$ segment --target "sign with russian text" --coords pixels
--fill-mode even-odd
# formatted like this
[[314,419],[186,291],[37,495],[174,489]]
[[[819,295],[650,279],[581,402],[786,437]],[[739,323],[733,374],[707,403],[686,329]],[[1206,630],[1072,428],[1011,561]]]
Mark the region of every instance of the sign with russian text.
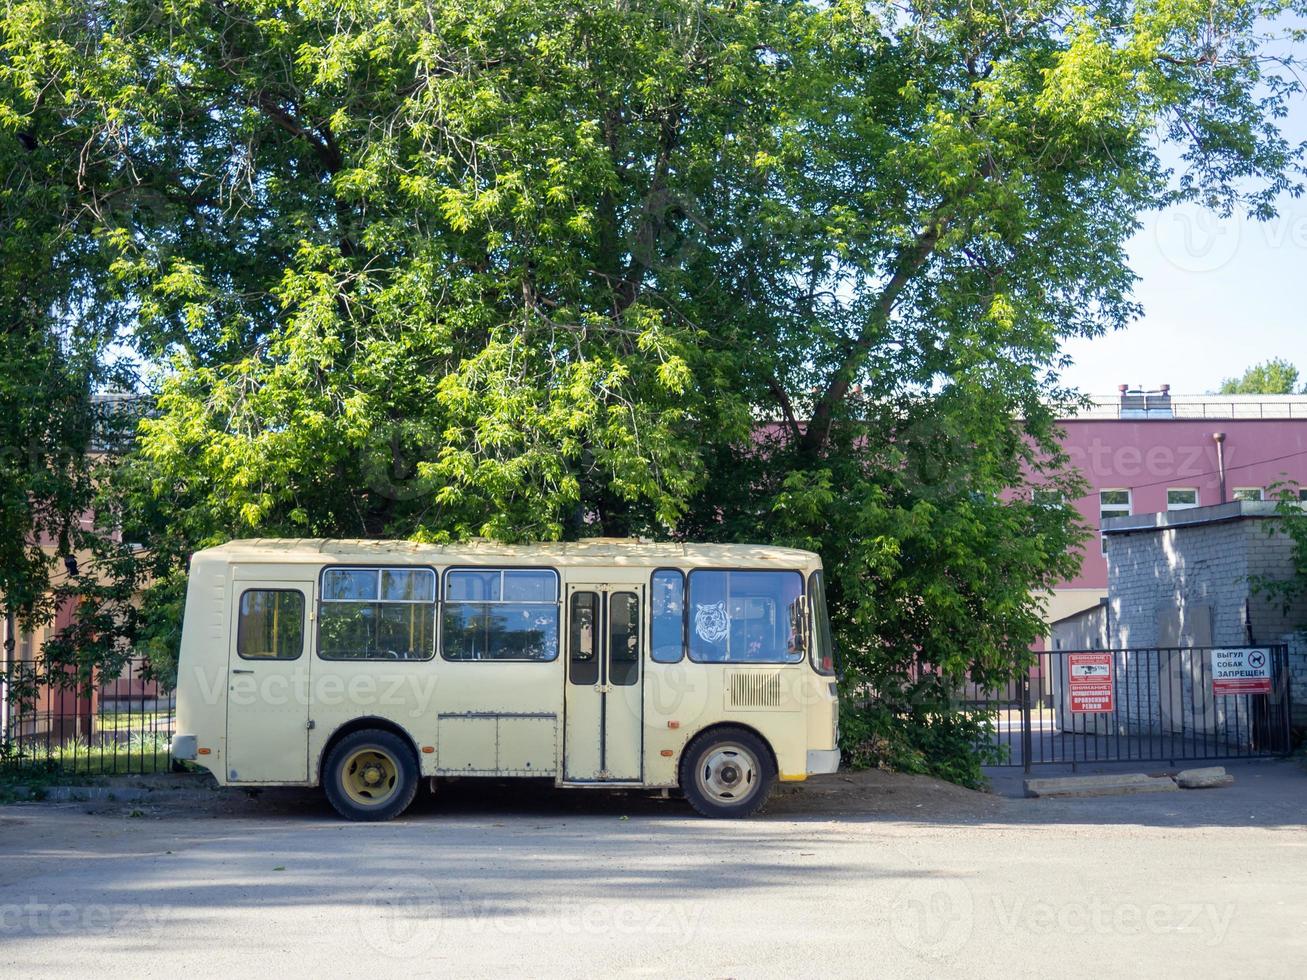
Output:
[[1111,653],[1070,653],[1068,657],[1068,678],[1070,709],[1072,713],[1108,713],[1114,711],[1113,688],[1113,658]]
[[1214,696],[1230,695],[1269,694],[1271,690],[1271,652],[1265,648],[1246,647],[1212,649],[1211,654],[1212,688]]

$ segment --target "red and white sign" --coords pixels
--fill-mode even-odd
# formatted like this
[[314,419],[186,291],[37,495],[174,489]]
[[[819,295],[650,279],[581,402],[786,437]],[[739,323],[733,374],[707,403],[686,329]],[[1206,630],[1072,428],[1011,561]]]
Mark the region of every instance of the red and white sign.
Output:
[[1114,711],[1113,684],[1113,658],[1111,653],[1073,653],[1068,655],[1068,670],[1070,710],[1074,713],[1108,713]]
[[1212,687],[1214,696],[1230,695],[1269,694],[1271,690],[1271,660],[1270,651],[1264,648],[1217,648],[1211,651]]

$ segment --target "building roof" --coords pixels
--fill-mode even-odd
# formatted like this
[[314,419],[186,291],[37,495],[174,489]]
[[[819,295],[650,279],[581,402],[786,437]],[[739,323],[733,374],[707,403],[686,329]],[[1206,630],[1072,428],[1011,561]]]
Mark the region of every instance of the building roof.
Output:
[[386,562],[425,563],[444,565],[461,563],[543,561],[559,565],[588,565],[600,561],[618,565],[655,566],[659,564],[706,563],[755,567],[808,565],[820,560],[814,553],[802,550],[755,544],[687,544],[627,538],[590,538],[575,542],[551,542],[511,545],[480,539],[448,546],[398,540],[350,539],[240,539],[196,553],[196,557],[212,557],[232,561],[303,563],[377,564]]
[[1106,535],[1148,532],[1173,528],[1220,523],[1243,519],[1268,519],[1282,516],[1280,511],[1281,503],[1273,500],[1263,501],[1237,500],[1215,505],[1154,513],[1139,514],[1102,520],[1101,532]]
[[1089,396],[1089,406],[1067,416],[1076,420],[1110,419],[1150,420],[1155,419],[1307,419],[1307,395],[1263,395],[1171,394],[1169,390],[1161,389],[1155,392],[1131,390],[1112,395]]
[[1092,614],[1101,614],[1107,609],[1108,598],[1102,597],[1090,605],[1074,611],[1048,623],[1050,627],[1081,620]]

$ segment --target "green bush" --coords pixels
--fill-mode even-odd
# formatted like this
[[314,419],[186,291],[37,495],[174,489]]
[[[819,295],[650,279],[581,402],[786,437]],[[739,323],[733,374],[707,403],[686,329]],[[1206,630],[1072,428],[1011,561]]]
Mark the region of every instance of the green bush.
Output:
[[972,789],[984,789],[988,785],[981,766],[1002,763],[1004,752],[992,744],[995,716],[994,712],[970,711],[946,701],[918,705],[894,704],[881,700],[869,700],[862,702],[844,702],[841,713],[841,746],[845,763],[853,768],[878,768],[934,776]]

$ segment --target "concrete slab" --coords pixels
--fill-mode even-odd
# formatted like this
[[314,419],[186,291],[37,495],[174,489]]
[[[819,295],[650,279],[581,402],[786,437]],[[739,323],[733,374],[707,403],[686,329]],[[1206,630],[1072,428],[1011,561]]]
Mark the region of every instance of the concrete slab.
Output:
[[1139,773],[1039,778],[1033,778],[1024,780],[1025,794],[1030,797],[1079,797],[1175,791],[1179,788],[1169,776],[1157,777]]
[[1231,785],[1234,781],[1233,776],[1227,773],[1224,767],[1205,767],[1179,771],[1174,778],[1178,787],[1182,789],[1193,789],[1214,788]]

